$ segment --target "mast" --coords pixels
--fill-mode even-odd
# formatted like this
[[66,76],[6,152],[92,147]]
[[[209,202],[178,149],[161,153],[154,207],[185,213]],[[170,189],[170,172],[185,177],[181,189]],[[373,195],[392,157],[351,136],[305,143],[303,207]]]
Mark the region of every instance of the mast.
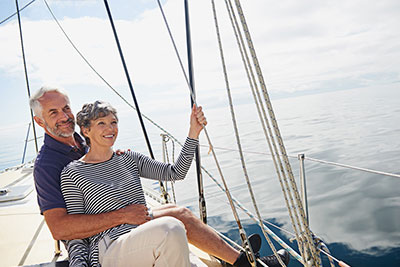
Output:
[[[185,8],[185,15],[186,37],[187,47],[188,65],[188,69],[190,88],[194,97],[195,97],[195,89],[193,73],[193,61],[192,54],[191,37],[190,26],[189,11],[188,0],[184,0]],[[204,194],[203,179],[201,171],[201,166],[200,153],[199,146],[197,146],[195,152],[196,165],[197,177],[198,188],[199,198],[199,204],[200,218],[205,224],[207,221],[206,204]],[[193,97],[191,97],[191,107],[193,107],[194,103]]]
[[[19,28],[21,45],[23,62],[24,66],[25,77],[28,95],[29,99],[30,97],[30,91],[29,82],[26,64],[25,53],[23,39],[21,21],[20,16],[20,12],[18,2],[18,0],[16,0],[16,5],[17,13]],[[34,117],[32,109],[30,109],[31,121],[33,127],[33,131],[35,144],[36,153],[38,153],[38,149],[37,138],[34,120],[33,117]]]
[[[123,66],[129,87],[133,98],[137,113],[140,123],[145,139],[150,156],[153,159],[155,159],[151,146],[147,133],[139,107],[135,94],[129,73],[127,67],[122,50],[116,30],[111,13],[107,0],[104,0],[104,2],[109,19],[117,45],[120,56]],[[168,203],[168,193],[167,193],[163,184],[162,181],[159,181],[161,191],[165,202]]]

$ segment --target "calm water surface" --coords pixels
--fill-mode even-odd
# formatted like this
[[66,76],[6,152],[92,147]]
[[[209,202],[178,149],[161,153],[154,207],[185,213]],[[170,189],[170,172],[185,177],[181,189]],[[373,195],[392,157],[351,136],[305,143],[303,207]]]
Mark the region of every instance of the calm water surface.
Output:
[[[275,100],[273,104],[283,138],[288,154],[292,156],[291,163],[296,179],[298,179],[299,163],[296,158],[297,154],[302,153],[309,157],[393,173],[399,174],[400,150],[400,89],[361,89]],[[305,164],[311,230],[327,243],[333,255],[353,266],[400,266],[400,179],[322,164],[307,160]],[[258,206],[263,218],[289,231],[293,232],[279,184],[255,109],[252,105],[244,104],[235,107],[246,163]],[[205,190],[209,223],[217,229],[237,242],[239,238],[235,223],[224,193],[219,190],[208,176],[204,174]],[[254,213],[241,165],[238,152],[216,149],[217,155],[232,195]],[[214,146],[233,150],[237,149],[228,107],[213,108],[205,106],[209,123],[208,129]],[[10,136],[7,130],[2,132],[0,137],[7,141],[2,144],[4,150],[0,155],[1,169],[20,162],[26,130],[19,130],[19,135]],[[130,123],[132,115],[121,114],[120,136],[116,147],[132,148],[147,154],[138,126]],[[195,180],[194,167],[186,180],[175,184],[176,195],[179,204],[188,206],[197,213],[197,184]],[[163,125],[173,125],[173,134],[177,133],[178,139],[183,140],[186,133],[187,112],[159,116]],[[201,147],[203,166],[220,181],[214,162],[206,147]],[[149,124],[149,133],[157,158],[161,158],[160,131]],[[239,216],[244,222],[247,232],[262,232],[244,213],[239,211]],[[290,236],[271,227],[272,230],[289,243]],[[271,254],[270,250],[264,241],[261,254]],[[296,261],[292,260],[290,266],[301,266]],[[201,143],[205,145],[206,141],[202,135]],[[28,157],[32,158],[33,152],[28,152]],[[168,150],[172,151],[171,141]],[[177,144],[175,150],[180,148]]]
[[[338,92],[278,100],[273,103],[280,128],[288,153],[293,156],[291,163],[296,179],[299,172],[297,154],[304,153],[309,157],[377,170],[399,174],[400,148],[399,136],[400,132],[400,91],[391,89],[371,90],[364,89]],[[353,266],[400,266],[400,179],[307,161],[305,165],[307,181],[307,188],[311,229],[327,243],[333,255]],[[248,170],[259,209],[265,219],[293,232],[281,191],[263,134],[258,122],[258,118],[251,105],[237,106],[236,114],[240,125],[240,132]],[[238,232],[224,194],[205,176],[205,188],[210,224],[239,243]],[[217,150],[217,154],[232,194],[255,214],[248,192],[243,173],[238,152]],[[207,112],[212,119],[209,127],[214,146],[234,149],[238,148],[234,137],[228,108]],[[182,183],[183,194],[179,194],[178,201],[197,210],[197,198],[193,191],[187,192],[187,186]],[[203,147],[202,163],[220,181],[217,171],[207,148]],[[249,232],[262,232],[244,213],[239,213],[240,217],[246,221],[246,227]],[[271,253],[266,244],[263,248],[264,255]],[[291,238],[282,232],[276,231],[284,239]],[[290,266],[301,266],[295,260]]]

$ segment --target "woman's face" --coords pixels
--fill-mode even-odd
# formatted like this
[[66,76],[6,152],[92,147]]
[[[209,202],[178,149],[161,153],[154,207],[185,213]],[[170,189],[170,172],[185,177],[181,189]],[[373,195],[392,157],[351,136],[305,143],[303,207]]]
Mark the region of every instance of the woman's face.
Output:
[[90,128],[84,128],[83,132],[85,136],[87,136],[90,140],[90,145],[92,148],[96,146],[108,147],[112,147],[117,137],[118,133],[118,121],[116,117],[111,113],[104,117],[99,118],[95,120],[91,121],[91,125]]

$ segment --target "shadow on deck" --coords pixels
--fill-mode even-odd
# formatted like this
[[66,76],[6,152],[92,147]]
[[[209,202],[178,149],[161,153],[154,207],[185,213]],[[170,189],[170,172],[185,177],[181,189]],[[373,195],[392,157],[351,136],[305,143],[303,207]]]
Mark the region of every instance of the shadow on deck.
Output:
[[33,265],[27,265],[23,267],[67,267],[69,266],[69,262],[67,261],[60,261],[58,262],[52,262],[39,264]]

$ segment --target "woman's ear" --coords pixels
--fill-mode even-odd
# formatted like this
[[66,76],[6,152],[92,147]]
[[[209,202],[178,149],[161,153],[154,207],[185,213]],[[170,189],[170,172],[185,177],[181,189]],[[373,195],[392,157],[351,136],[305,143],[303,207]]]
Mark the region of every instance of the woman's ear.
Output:
[[88,127],[83,127],[82,125],[81,129],[81,133],[85,136],[83,137],[88,137],[88,133],[90,132],[90,128]]

